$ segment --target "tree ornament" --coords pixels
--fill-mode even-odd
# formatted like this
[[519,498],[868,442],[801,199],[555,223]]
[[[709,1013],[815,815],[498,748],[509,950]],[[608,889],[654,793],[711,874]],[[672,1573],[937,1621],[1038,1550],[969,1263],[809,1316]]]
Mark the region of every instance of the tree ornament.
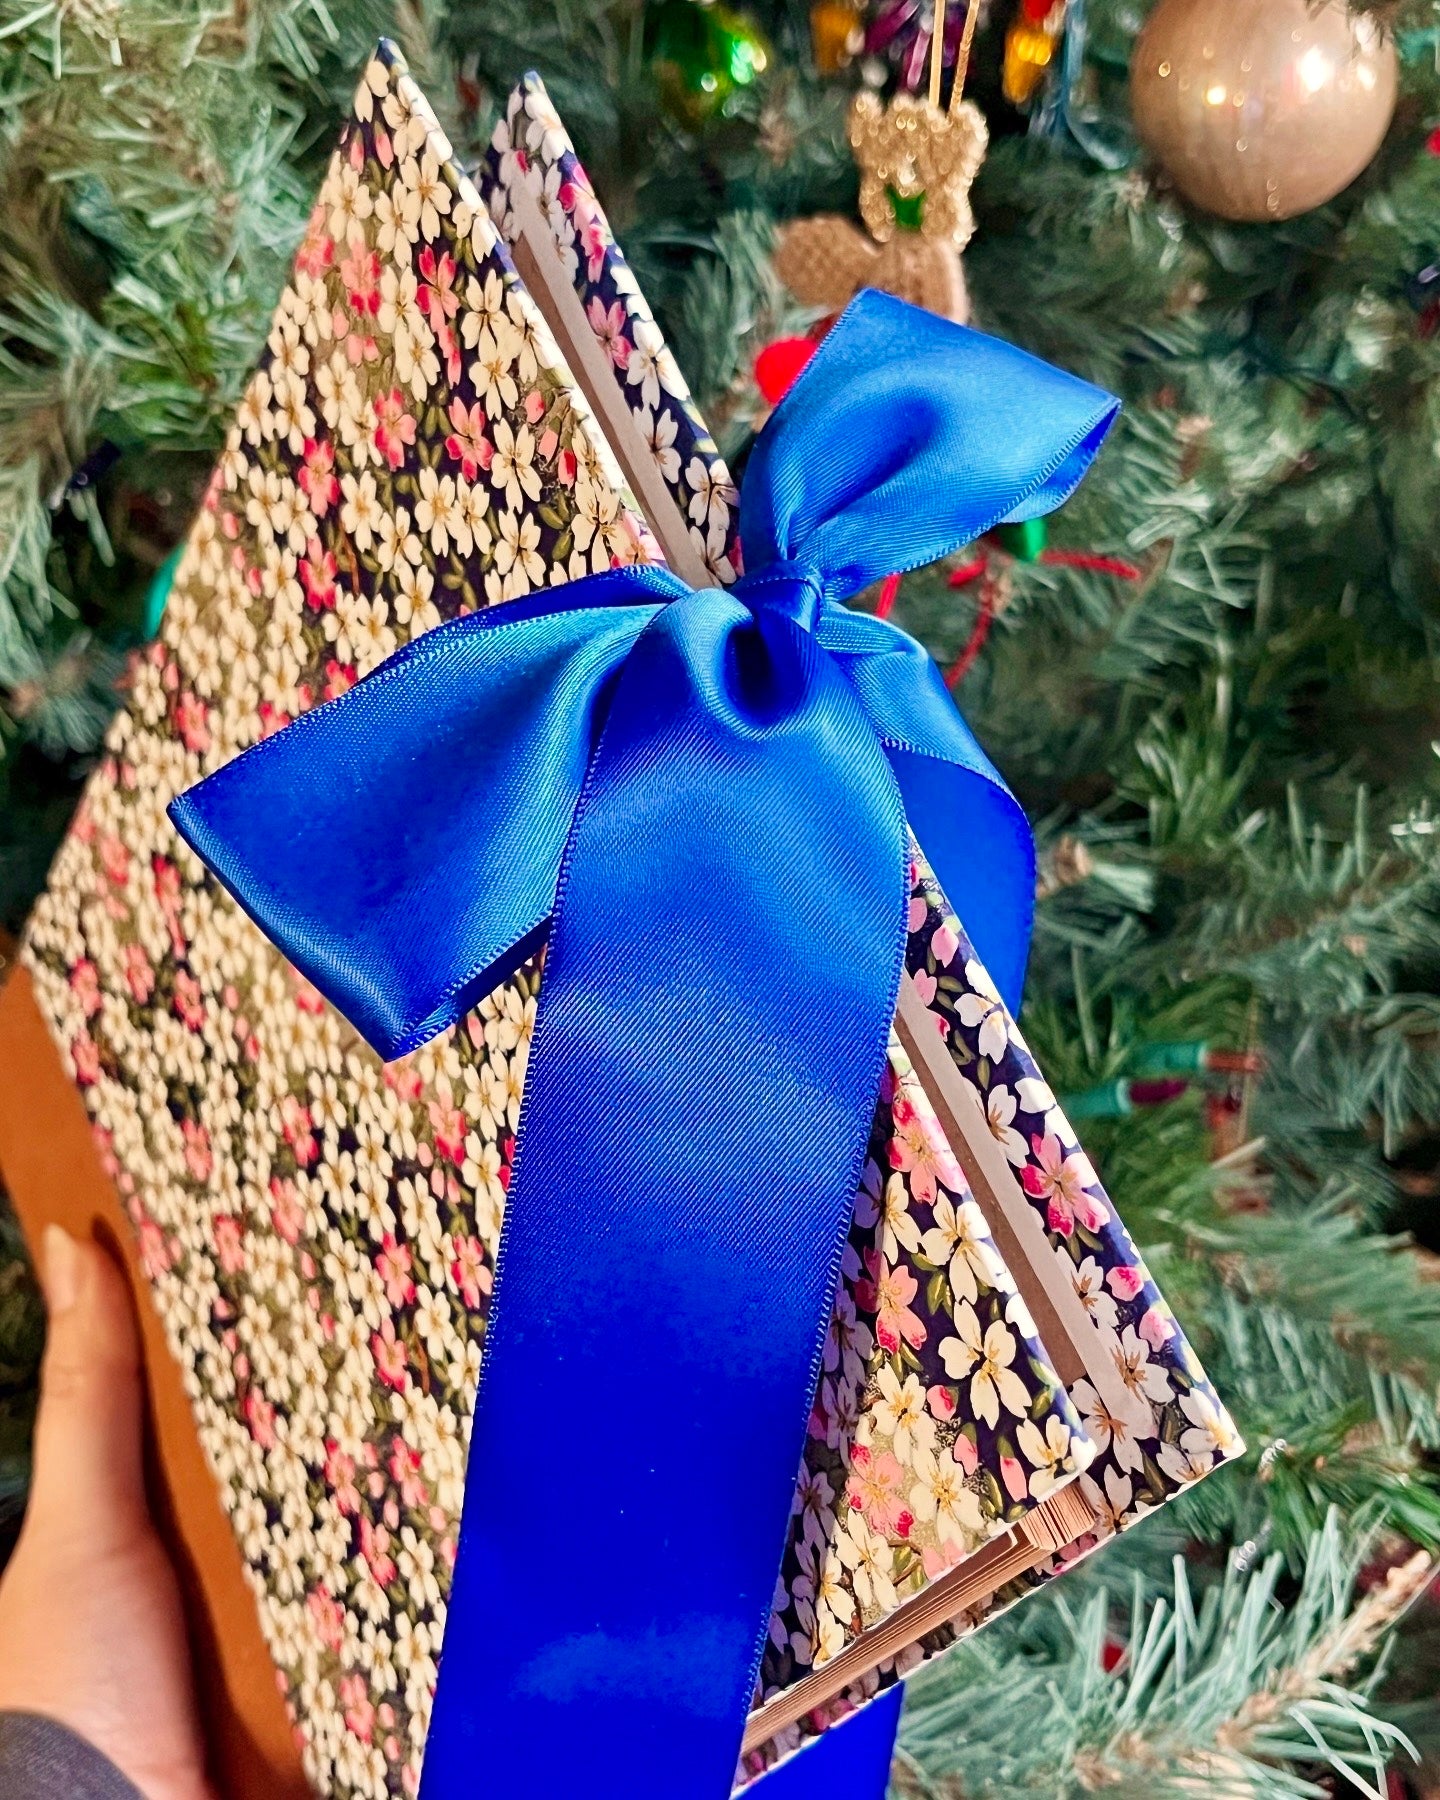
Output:
[[826,215],[790,223],[778,237],[774,260],[778,276],[803,303],[839,311],[860,287],[876,287],[963,323],[970,311],[959,255],[975,231],[969,193],[989,141],[984,115],[961,96],[977,9],[970,8],[948,109],[939,103],[945,3],[939,0],[937,27],[931,39],[929,96],[899,92],[886,104],[868,90],[857,95],[849,115],[849,139],[861,171],[859,207],[868,235],[840,216]]
[[1013,106],[1024,107],[1030,103],[1050,68],[1065,25],[1066,0],[1021,0],[1007,33],[1004,50],[1002,83],[1004,96]]
[[1131,63],[1132,107],[1137,134],[1187,199],[1222,218],[1240,221],[1282,220],[1320,206],[1348,186],[1370,162],[1384,137],[1395,107],[1398,81],[1396,49],[1369,14],[1349,11],[1344,0],[1160,0],[1137,39]]
[[817,71],[823,75],[834,75],[847,66],[865,46],[862,0],[815,0],[809,12],[813,55]]
[[662,0],[646,13],[646,39],[649,57],[666,108],[678,120],[694,129],[725,108],[737,91],[752,85],[770,64],[771,46],[753,17],[718,0]]

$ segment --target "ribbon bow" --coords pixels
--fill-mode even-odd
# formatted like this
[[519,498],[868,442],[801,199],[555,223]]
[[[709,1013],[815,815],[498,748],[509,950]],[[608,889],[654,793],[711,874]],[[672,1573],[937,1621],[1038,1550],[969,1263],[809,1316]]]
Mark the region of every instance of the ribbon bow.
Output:
[[622,568],[459,620],[418,639],[351,691],[254,748],[173,803],[175,825],[247,911],[387,1058],[403,1054],[461,1016],[549,938],[471,1442],[462,1523],[422,1789],[427,1798],[474,1792],[712,1800],[728,1794],[760,1660],[826,1330],[883,1067],[901,970],[908,886],[907,817],[1002,989],[1018,1000],[1031,907],[1033,855],[1024,816],[980,751],[921,646],[887,622],[847,611],[841,602],[894,568],[926,564],[999,523],[1048,512],[1075,488],[1116,414],[1113,398],[1008,346],[873,292],[853,302],[755,444],[742,489],[741,534],[749,571],[730,591],[693,592],[661,568]]

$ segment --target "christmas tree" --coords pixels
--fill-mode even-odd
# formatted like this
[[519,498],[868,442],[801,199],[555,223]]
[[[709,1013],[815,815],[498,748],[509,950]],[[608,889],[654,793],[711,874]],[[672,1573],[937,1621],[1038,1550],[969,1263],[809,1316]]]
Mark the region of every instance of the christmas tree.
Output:
[[[913,1795],[1385,1793],[1386,1782],[1440,1780],[1436,1723],[1440,1633],[1422,1601],[1440,1553],[1440,1130],[1440,848],[1437,839],[1440,415],[1440,14],[1430,0],[1386,0],[1354,28],[1393,44],[1400,98],[1381,148],[1332,201],[1237,224],[1180,147],[1141,147],[1130,81],[1143,0],[996,1],[972,20],[954,3],[942,42],[990,125],[964,268],[976,322],[1115,390],[1126,410],[1091,479],[1051,532],[985,544],[869,599],[925,641],[1037,827],[1041,879],[1026,1032],[1244,1431],[1251,1451],[1056,1589],[996,1623],[914,1681],[894,1783]],[[772,251],[788,221],[856,213],[858,177],[845,123],[856,88],[924,84],[933,18],[920,4],[758,1],[746,12],[684,0],[464,0],[444,11],[349,0],[265,0],[260,4],[0,0],[0,509],[0,924],[19,929],[114,704],[126,653],[154,629],[169,564],[259,345],[357,70],[380,31],[398,36],[455,143],[477,153],[516,74],[537,67],[572,132],[643,287],[735,468],[767,406],[754,374],[759,352],[818,324],[778,277]],[[0,1503],[16,1494],[36,1317],[13,1236],[0,1237]],[[1207,75],[1207,104],[1235,99]]]

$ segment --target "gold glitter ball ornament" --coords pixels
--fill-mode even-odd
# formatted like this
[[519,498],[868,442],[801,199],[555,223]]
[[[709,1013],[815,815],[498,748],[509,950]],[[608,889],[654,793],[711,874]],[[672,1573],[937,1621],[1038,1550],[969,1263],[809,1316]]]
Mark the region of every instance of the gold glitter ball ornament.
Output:
[[1159,0],[1136,41],[1131,66],[1132,113],[1138,135],[1186,199],[1221,218],[1239,221],[1282,220],[1316,208],[1346,188],[1370,163],[1385,136],[1397,101],[1398,69],[1394,44],[1366,13],[1351,14],[1342,0]]

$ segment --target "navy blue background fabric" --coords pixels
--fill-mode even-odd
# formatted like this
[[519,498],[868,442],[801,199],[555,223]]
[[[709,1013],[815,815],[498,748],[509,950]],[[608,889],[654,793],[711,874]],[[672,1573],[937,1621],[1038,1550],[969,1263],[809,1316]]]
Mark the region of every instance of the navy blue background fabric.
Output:
[[471,1443],[458,1555],[422,1784],[425,1800],[494,1788],[632,1800],[716,1800],[729,1792],[759,1663],[820,1356],[893,1014],[904,941],[909,819],[1012,995],[1022,974],[1034,861],[1022,815],[965,727],[923,651],[893,626],[846,612],[841,602],[891,569],[934,559],[1003,519],[1058,503],[1079,478],[1117,410],[1111,398],[1008,347],[873,293],[855,300],[756,444],[741,497],[747,575],[729,592],[691,593],[661,570],[620,570],[435,630],[338,700],[250,751],[173,804],[175,824],[255,919],[386,1056],[402,1053],[459,1016],[550,934]]

